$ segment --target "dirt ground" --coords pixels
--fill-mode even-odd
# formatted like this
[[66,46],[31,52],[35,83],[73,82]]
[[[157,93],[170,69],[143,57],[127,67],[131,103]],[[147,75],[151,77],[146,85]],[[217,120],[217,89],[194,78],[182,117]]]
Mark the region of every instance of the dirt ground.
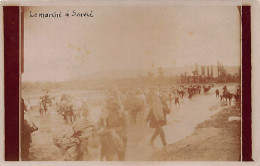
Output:
[[[163,127],[166,135],[166,140],[169,145],[166,151],[162,150],[162,144],[158,136],[155,141],[153,147],[148,144],[153,133],[154,129],[143,124],[131,125],[128,126],[126,157],[126,161],[144,161],[148,160],[165,161],[204,161],[208,160],[215,161],[219,160],[224,161],[238,161],[240,158],[240,121],[228,121],[229,116],[236,116],[241,117],[240,112],[240,108],[232,102],[231,106],[219,101],[219,99],[215,97],[215,89],[223,86],[217,86],[211,90],[208,94],[202,94],[190,100],[186,98],[180,101],[180,106],[172,105],[171,112],[167,117],[167,125]],[[39,131],[32,134],[32,141],[30,149],[30,159],[36,161],[53,161],[62,160],[62,156],[60,150],[53,144],[53,134],[57,132],[62,126],[66,125],[60,116],[58,116],[54,107],[49,116],[41,118],[36,108],[31,113],[31,118],[35,124],[39,127]],[[90,120],[96,122],[99,116],[101,107],[94,104],[91,107]],[[81,91],[74,94],[76,98],[97,98],[100,100],[102,96],[99,98]],[[229,89],[234,89],[234,85],[230,85]],[[34,98],[38,98],[35,94]],[[96,104],[98,102],[93,99]]]
[[240,161],[241,153],[241,141],[240,137],[241,125],[241,120],[228,121],[229,117],[234,116],[240,117],[241,114],[239,105],[234,105],[233,107],[227,108],[222,109],[220,112],[213,116],[208,120],[198,125],[192,135],[188,136],[180,141],[173,144],[170,144],[166,151],[160,151],[152,155],[149,160],[164,161]]

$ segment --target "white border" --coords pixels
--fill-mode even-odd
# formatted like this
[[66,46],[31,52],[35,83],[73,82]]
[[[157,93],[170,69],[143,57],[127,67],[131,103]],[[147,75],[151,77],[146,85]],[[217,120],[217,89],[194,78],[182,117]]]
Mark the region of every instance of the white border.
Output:
[[[260,124],[260,113],[258,110],[260,104],[257,99],[260,93],[260,77],[258,73],[260,70],[260,49],[259,44],[260,34],[259,29],[260,31],[260,13],[259,0],[244,1],[232,0],[207,0],[201,1],[195,0],[191,1],[185,0],[181,1],[165,0],[158,1],[152,0],[151,1],[145,0],[138,0],[140,1],[132,0],[133,1],[127,0],[123,1],[115,0],[100,0],[96,1],[92,0],[86,1],[63,1],[56,0],[52,1],[0,1],[1,5],[0,14],[1,18],[0,19],[1,24],[0,27],[1,32],[0,59],[0,128],[0,165],[29,165],[27,166],[36,165],[54,165],[58,166],[69,165],[69,166],[74,165],[124,165],[130,166],[133,165],[176,165],[181,166],[192,165],[196,166],[199,165],[206,166],[210,165],[219,166],[224,166],[228,165],[232,166],[249,165],[254,165],[260,166],[259,159],[260,161],[260,145],[259,140],[260,132],[259,128]],[[253,154],[253,158],[256,162],[128,162],[130,161],[122,162],[56,162],[52,161],[48,162],[43,161],[39,162],[32,161],[28,162],[5,162],[4,159],[4,90],[4,83],[3,46],[3,10],[2,6],[13,6],[11,5],[20,6],[86,6],[90,6],[99,5],[103,6],[120,5],[129,5],[127,6],[136,5],[170,5],[201,6],[212,6],[210,5],[219,6],[236,6],[241,4],[246,5],[252,6],[251,11],[251,18],[252,36],[251,34],[252,42],[252,124]]]
[[245,5],[249,5],[256,4],[258,0],[84,0],[86,1],[78,0],[55,0],[51,1],[43,0],[38,1],[36,0],[2,0],[2,5],[5,6],[96,6],[94,5],[103,6],[123,5],[132,6],[143,5],[148,6],[157,5],[174,5],[179,6],[177,5],[184,6],[238,6],[242,4]]

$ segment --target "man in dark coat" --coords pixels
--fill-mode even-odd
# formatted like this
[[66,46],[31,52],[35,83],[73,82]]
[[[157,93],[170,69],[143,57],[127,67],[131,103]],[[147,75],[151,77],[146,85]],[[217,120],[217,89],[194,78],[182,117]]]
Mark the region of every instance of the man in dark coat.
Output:
[[159,134],[164,148],[168,145],[167,144],[165,137],[165,134],[163,129],[162,126],[166,125],[166,113],[167,115],[170,111],[167,106],[166,103],[162,102],[160,98],[154,94],[152,94],[151,101],[150,100],[151,108],[146,118],[146,121],[150,123],[149,124],[151,128],[155,128],[155,130],[150,140],[150,145],[153,145],[155,139]]
[[24,99],[22,99],[21,104],[21,111],[23,112],[22,116],[21,133],[21,157],[23,161],[28,161],[29,159],[29,152],[30,144],[32,141],[31,137],[31,133],[39,129],[31,122],[30,122],[25,114],[27,111],[26,105],[24,103]]
[[217,88],[216,92],[216,96],[218,99],[219,95],[219,90]]

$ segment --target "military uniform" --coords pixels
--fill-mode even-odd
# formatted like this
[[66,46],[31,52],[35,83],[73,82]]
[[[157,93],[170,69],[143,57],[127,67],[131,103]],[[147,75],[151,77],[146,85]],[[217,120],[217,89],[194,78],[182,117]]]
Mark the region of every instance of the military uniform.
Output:
[[160,135],[160,136],[163,146],[166,146],[167,144],[165,137],[165,134],[163,129],[162,126],[166,125],[166,113],[167,115],[170,111],[168,107],[166,106],[166,102],[161,102],[161,101],[158,96],[153,96],[151,100],[152,102],[152,106],[146,118],[146,121],[150,123],[149,124],[151,128],[155,128],[155,130],[150,140],[150,144],[153,144],[154,141],[157,136]]
[[[118,158],[119,162],[125,160],[125,154],[127,142],[127,119],[126,114],[124,111],[120,111],[120,106],[118,106],[119,103],[113,102],[107,104],[112,105],[117,105],[117,106],[108,107],[107,109],[108,113],[107,117],[101,117],[99,121],[99,126],[104,128],[103,135],[106,136],[106,134],[112,134],[113,135],[113,131],[115,131],[115,134],[119,136],[119,140],[116,142],[111,141],[114,139],[115,141],[116,136],[112,136],[114,138],[110,140],[104,140],[109,142],[104,142],[102,143],[101,154],[101,161],[103,158],[103,156],[107,156],[106,157],[110,156],[110,151],[108,151],[109,148],[110,148],[111,151],[111,147],[109,147],[107,147],[114,143],[114,148],[112,147],[112,151],[116,151]],[[113,159],[109,157],[107,160],[111,160]],[[121,144],[122,141],[122,146]]]
[[26,109],[26,107],[24,103],[24,99],[22,99],[21,102],[21,111],[23,111],[22,119],[21,132],[21,157],[23,161],[28,161],[29,159],[29,153],[30,143],[32,142],[31,133],[39,129],[28,119],[28,118],[24,113],[24,112]]

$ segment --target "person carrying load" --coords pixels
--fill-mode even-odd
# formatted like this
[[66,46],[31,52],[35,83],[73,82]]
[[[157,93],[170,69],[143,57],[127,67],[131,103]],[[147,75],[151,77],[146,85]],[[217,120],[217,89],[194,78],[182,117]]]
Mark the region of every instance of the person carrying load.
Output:
[[170,110],[162,103],[160,98],[154,93],[151,96],[150,101],[151,107],[149,112],[146,118],[146,122],[150,124],[148,125],[152,128],[155,128],[155,130],[150,140],[150,145],[153,146],[154,141],[159,134],[165,150],[167,143],[165,137],[165,133],[162,127],[162,126],[166,125],[166,114],[170,113]]
[[117,156],[117,160],[121,161],[125,160],[125,155],[127,143],[127,121],[126,114],[121,103],[115,98],[111,95],[103,106],[102,112],[98,123],[99,128],[99,132],[101,136],[101,159],[102,161],[105,157],[107,161],[115,160]]

